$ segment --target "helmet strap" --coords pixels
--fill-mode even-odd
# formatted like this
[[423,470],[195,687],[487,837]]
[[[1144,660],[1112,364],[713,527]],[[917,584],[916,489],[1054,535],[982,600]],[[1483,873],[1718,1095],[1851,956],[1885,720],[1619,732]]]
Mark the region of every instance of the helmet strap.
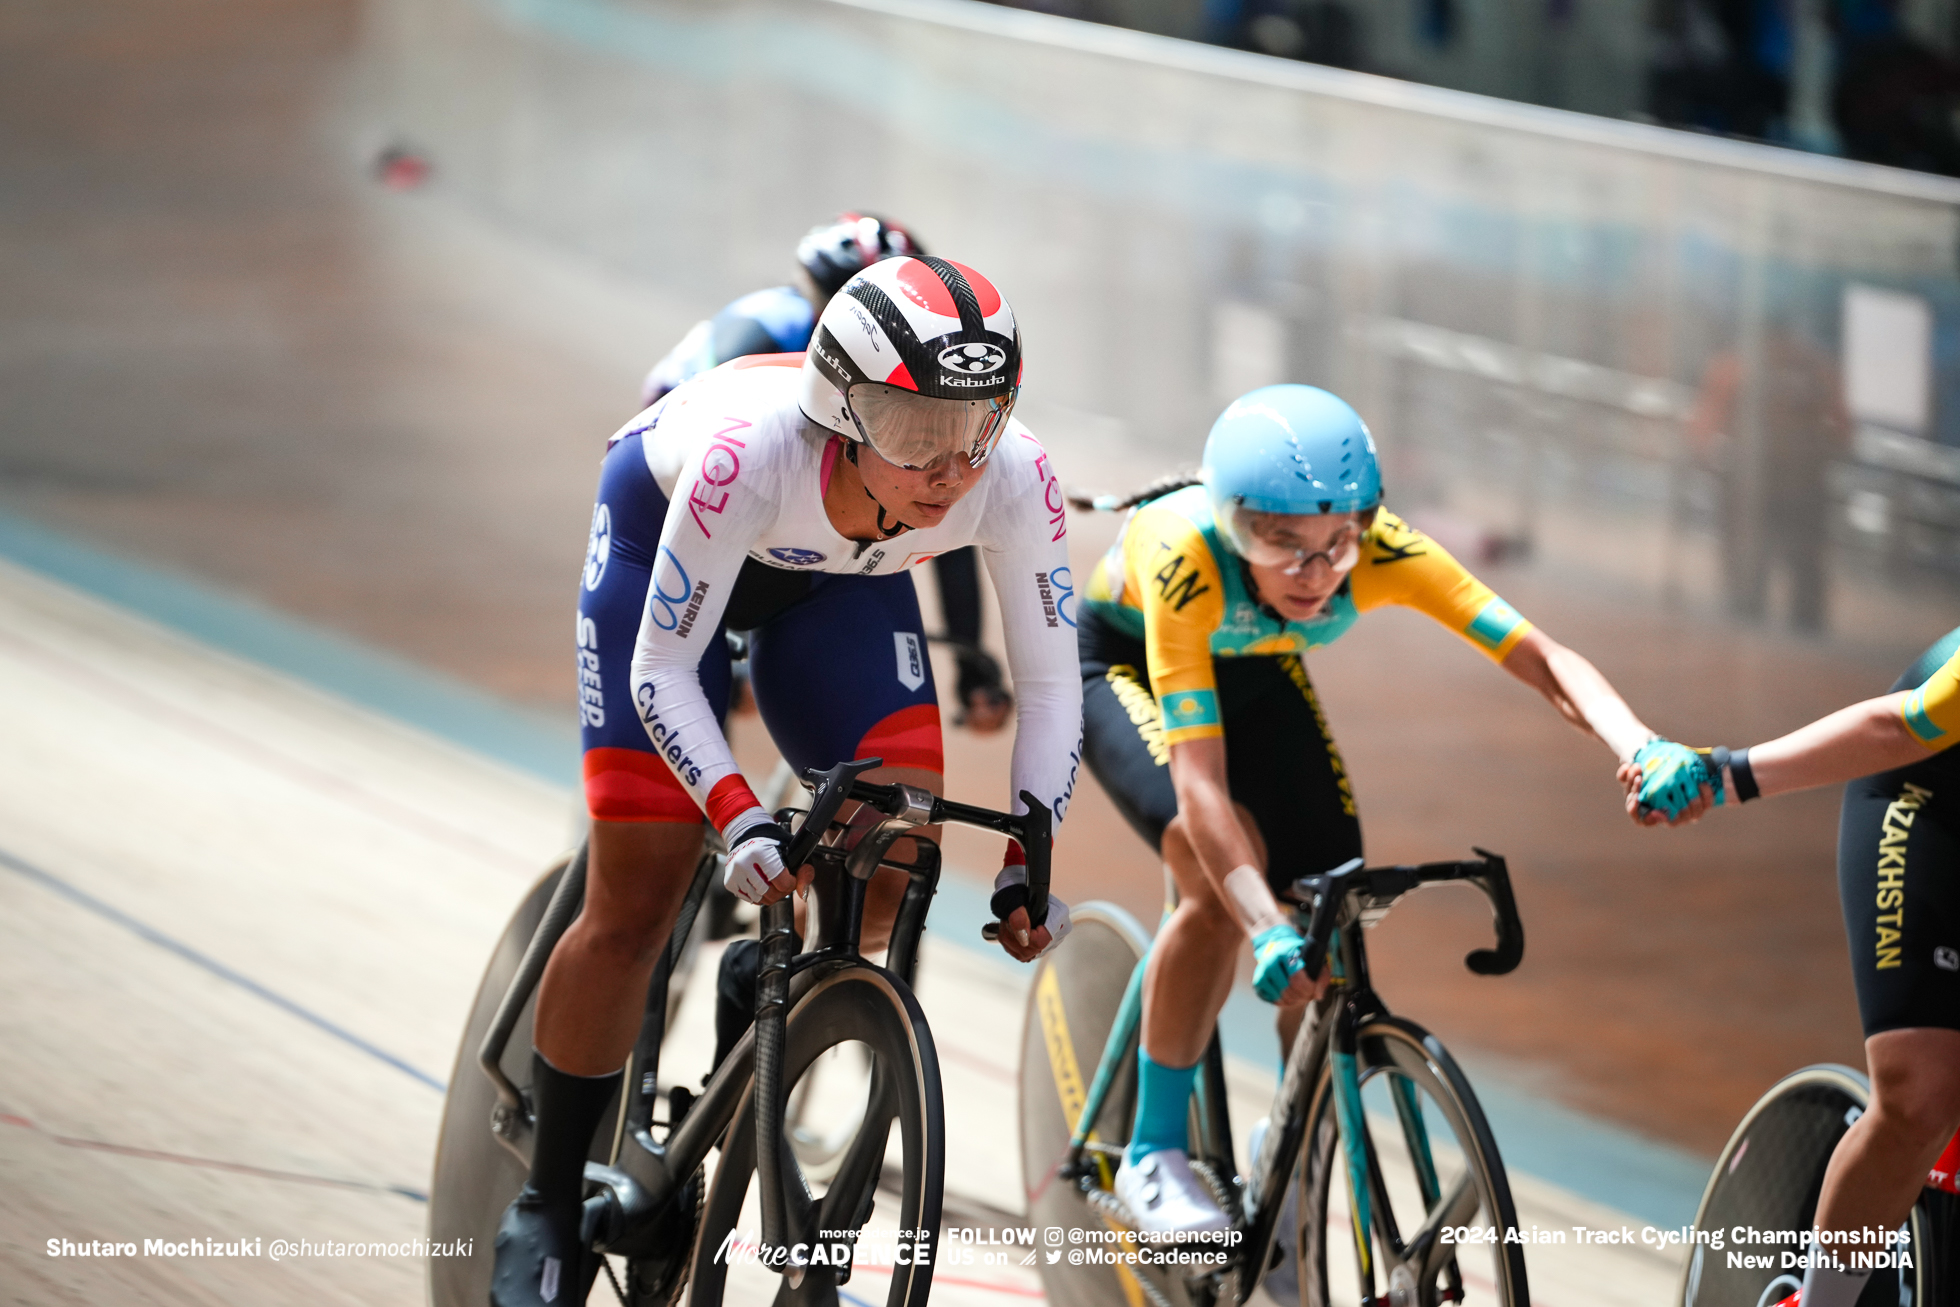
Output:
[[888,526],[886,506],[863,485],[861,466],[858,457],[858,442],[847,438],[845,452],[847,458],[860,472],[860,483],[867,497],[872,500],[877,510],[876,529],[881,539],[888,539],[913,528],[895,517]]
[[1243,582],[1254,600],[1259,612],[1275,622],[1277,629],[1283,633],[1289,621],[1271,604],[1262,595],[1250,562],[1241,555],[1233,554],[1240,568]]

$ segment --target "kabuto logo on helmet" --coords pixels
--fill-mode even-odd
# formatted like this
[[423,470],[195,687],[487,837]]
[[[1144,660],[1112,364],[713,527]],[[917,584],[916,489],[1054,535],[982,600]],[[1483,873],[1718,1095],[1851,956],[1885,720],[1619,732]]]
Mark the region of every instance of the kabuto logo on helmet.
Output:
[[938,363],[949,371],[969,375],[995,373],[1006,364],[1006,352],[997,346],[985,343],[965,343],[943,349],[938,356]]
[[1021,371],[1021,342],[1012,310],[991,282],[969,267],[937,258],[900,256],[874,263],[850,279],[823,310],[806,355],[800,403],[810,420],[851,440],[867,442],[890,461],[918,467],[952,452],[963,452],[976,466],[993,448],[1017,398]]

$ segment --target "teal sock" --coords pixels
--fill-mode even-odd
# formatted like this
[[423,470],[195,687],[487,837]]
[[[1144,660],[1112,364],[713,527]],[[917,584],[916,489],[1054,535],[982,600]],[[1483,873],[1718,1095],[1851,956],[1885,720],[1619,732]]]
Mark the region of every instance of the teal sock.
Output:
[[1126,1160],[1133,1166],[1150,1153],[1165,1149],[1188,1150],[1188,1106],[1198,1066],[1175,1068],[1158,1065],[1140,1046],[1138,1058],[1138,1099],[1132,1139],[1126,1152]]

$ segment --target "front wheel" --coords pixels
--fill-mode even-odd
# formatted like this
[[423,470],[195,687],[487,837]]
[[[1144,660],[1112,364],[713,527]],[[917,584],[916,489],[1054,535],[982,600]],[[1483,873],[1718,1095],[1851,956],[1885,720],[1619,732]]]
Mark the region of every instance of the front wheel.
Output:
[[[838,1307],[840,1283],[849,1283],[852,1301],[875,1301],[882,1287],[885,1307],[924,1307],[930,1291],[944,1187],[944,1110],[936,1053],[924,1016],[907,987],[881,968],[856,964],[819,980],[790,1013],[785,1030],[783,1072],[787,1098],[821,1065],[821,1079],[802,1100],[805,1120],[860,1121],[824,1181],[800,1170],[785,1128],[783,1176],[791,1191],[788,1207],[805,1268],[799,1286],[760,1262],[761,1210],[755,1177],[757,1131],[752,1092],[727,1131],[696,1245],[689,1302],[697,1307],[728,1303]],[[899,1153],[895,1177],[887,1164],[895,1133]],[[827,1055],[846,1045],[856,1048],[842,1060]],[[896,1194],[880,1182],[895,1180]]]
[[[1117,1019],[1133,970],[1149,949],[1149,938],[1130,914],[1113,904],[1093,902],[1074,908],[1069,938],[1037,962],[1025,1018],[1020,1074],[1019,1126],[1027,1221],[1038,1228],[1090,1232],[1100,1239],[1108,1230],[1078,1184],[1058,1174],[1069,1156],[1072,1136]],[[1072,1263],[1061,1256],[1043,1256],[1039,1269],[1048,1301],[1056,1307],[1131,1307],[1145,1292],[1130,1267]],[[1135,1099],[1135,1035],[1120,1047],[1116,1074],[1090,1137],[1093,1146],[1118,1148],[1129,1139]],[[1109,1190],[1117,1161],[1110,1152],[1097,1152],[1095,1187]],[[1081,1235],[1068,1235],[1072,1247],[1081,1244]]]
[[[1518,1226],[1515,1208],[1494,1138],[1467,1081],[1441,1042],[1412,1022],[1388,1016],[1364,1023],[1357,1032],[1356,1063],[1362,1106],[1360,1140],[1345,1139],[1337,1124],[1333,1056],[1326,1058],[1310,1104],[1295,1247],[1299,1250],[1297,1299],[1303,1307],[1354,1307],[1371,1291],[1377,1301],[1426,1307],[1455,1303],[1529,1307],[1523,1246],[1508,1239]],[[1359,1146],[1370,1215],[1367,1266],[1358,1248],[1345,1149]]]

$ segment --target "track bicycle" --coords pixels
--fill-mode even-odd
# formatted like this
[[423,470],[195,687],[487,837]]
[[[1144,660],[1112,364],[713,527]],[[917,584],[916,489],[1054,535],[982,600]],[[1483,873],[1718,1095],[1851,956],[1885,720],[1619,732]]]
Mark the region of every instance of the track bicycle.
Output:
[[[784,863],[813,867],[808,948],[799,952],[791,897],[764,908],[756,1022],[697,1095],[679,1085],[659,1090],[659,1055],[668,1024],[668,986],[720,859],[704,855],[651,983],[640,1034],[621,1078],[617,1110],[592,1140],[582,1232],[623,1305],[669,1307],[686,1289],[693,1305],[758,1302],[833,1307],[854,1269],[857,1240],[878,1207],[896,1231],[938,1231],[944,1180],[944,1121],[939,1069],[931,1032],[908,983],[941,869],[939,848],[915,829],[953,821],[1018,839],[1027,856],[1030,919],[1046,919],[1052,814],[1026,794],[1027,814],[1011,815],[944,800],[916,787],[858,780],[881,761],[869,758],[813,773],[810,810],[777,814],[794,826]],[[534,995],[547,958],[583,903],[583,853],[541,877],[513,916],[481,983],[452,1075],[440,1131],[430,1206],[431,1239],[474,1239],[473,1256],[431,1261],[430,1292],[433,1307],[478,1307],[487,1300],[497,1222],[527,1176],[533,1123],[528,1083]],[[865,1068],[849,1118],[859,1123],[824,1181],[805,1174],[787,1137],[786,1101],[818,1060],[842,1045],[858,1045]],[[908,876],[883,968],[865,959],[859,946],[867,884],[880,867]],[[924,1307],[931,1289],[932,1259],[891,1265],[885,1307]],[[853,829],[838,820],[847,800],[876,812],[875,825],[856,818],[854,843],[833,842]],[[897,860],[892,845],[910,836],[913,860]],[[624,1285],[615,1279],[610,1256],[625,1260]],[[711,1183],[706,1162],[718,1150]]]
[[[1811,1229],[1826,1169],[1838,1142],[1869,1105],[1869,1082],[1863,1074],[1840,1064],[1809,1065],[1781,1079],[1748,1111],[1719,1155],[1697,1211],[1693,1246],[1677,1301],[1684,1307],[1770,1307],[1801,1287],[1803,1269],[1785,1265],[1785,1253],[1803,1254],[1802,1235]],[[1940,1307],[1960,1300],[1960,1189],[1954,1170],[1960,1163],[1960,1138],[1958,1134],[1935,1164],[1904,1228],[1911,1267],[1876,1267],[1858,1301],[1860,1307]],[[1787,1237],[1765,1242],[1733,1238],[1737,1229]]]
[[1047,1257],[1041,1271],[1050,1301],[1060,1307],[1198,1307],[1245,1302],[1289,1246],[1297,1251],[1298,1301],[1304,1306],[1424,1307],[1467,1302],[1529,1307],[1523,1244],[1506,1239],[1517,1223],[1506,1174],[1491,1130],[1465,1076],[1440,1041],[1412,1021],[1392,1015],[1371,984],[1364,935],[1401,896],[1423,885],[1468,884],[1485,893],[1493,908],[1496,948],[1470,952],[1465,963],[1478,975],[1508,974],[1523,958],[1523,933],[1503,858],[1478,850],[1477,860],[1364,869],[1359,859],[1293,886],[1295,919],[1307,939],[1307,974],[1330,962],[1334,983],[1308,1011],[1288,1057],[1259,1153],[1244,1178],[1235,1163],[1221,1044],[1214,1030],[1197,1077],[1190,1118],[1191,1160],[1231,1220],[1236,1242],[1177,1248],[1144,1240],[1112,1188],[1134,1115],[1136,1063],[1148,938],[1132,917],[1111,904],[1074,908],[1070,939],[1043,961],[1035,977],[1024,1035],[1020,1125],[1030,1222],[1062,1229],[1070,1256]]

